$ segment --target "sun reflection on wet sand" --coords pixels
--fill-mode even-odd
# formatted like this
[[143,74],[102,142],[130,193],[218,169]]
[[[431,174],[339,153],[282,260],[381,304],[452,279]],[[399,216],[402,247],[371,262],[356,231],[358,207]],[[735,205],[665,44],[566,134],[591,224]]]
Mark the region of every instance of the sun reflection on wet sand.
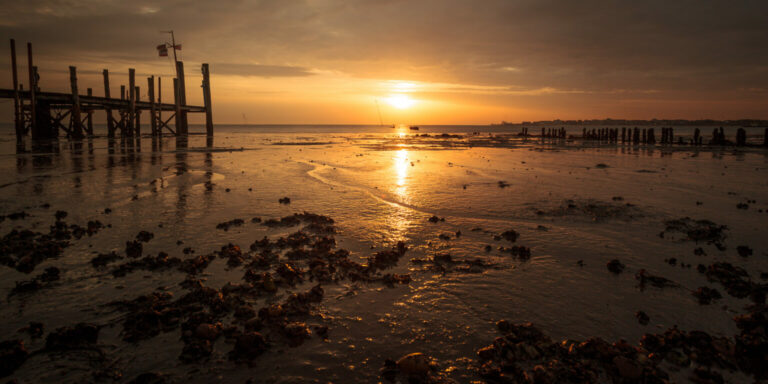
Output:
[[409,165],[408,158],[408,153],[407,149],[403,148],[396,152],[393,166],[395,170],[397,179],[396,180],[396,184],[399,188],[396,189],[396,193],[400,196],[404,196],[406,193],[406,183],[408,175],[408,169]]
[[[408,176],[410,164],[409,159],[409,152],[405,147],[395,151],[392,158],[393,162],[392,167],[392,192],[402,204],[410,204],[411,202],[408,186],[409,177]],[[389,232],[392,235],[388,237],[393,242],[404,240],[414,222],[413,212],[400,204],[388,203],[393,210],[387,215],[386,224],[390,229]]]

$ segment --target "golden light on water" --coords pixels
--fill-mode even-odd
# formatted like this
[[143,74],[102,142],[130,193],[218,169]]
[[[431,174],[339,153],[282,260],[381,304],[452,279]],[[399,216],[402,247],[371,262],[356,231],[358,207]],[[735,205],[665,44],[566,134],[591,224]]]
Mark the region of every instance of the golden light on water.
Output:
[[405,187],[407,179],[409,167],[410,165],[408,159],[408,153],[407,149],[403,148],[395,152],[394,163],[394,167],[396,174],[396,185],[399,187]]

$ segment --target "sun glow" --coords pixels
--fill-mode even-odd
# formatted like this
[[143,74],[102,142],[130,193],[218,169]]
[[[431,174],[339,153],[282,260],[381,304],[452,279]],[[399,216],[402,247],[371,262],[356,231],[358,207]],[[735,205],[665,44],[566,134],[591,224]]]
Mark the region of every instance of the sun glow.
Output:
[[409,96],[405,94],[394,94],[384,99],[388,104],[395,108],[400,109],[407,109],[413,106],[417,102]]

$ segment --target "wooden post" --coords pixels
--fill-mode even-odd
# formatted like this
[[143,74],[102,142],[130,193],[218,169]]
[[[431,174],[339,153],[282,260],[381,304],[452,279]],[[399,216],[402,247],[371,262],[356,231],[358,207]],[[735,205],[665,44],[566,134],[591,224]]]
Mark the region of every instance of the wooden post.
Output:
[[120,98],[121,100],[125,100],[125,93],[126,95],[125,89],[125,85],[121,85],[120,88],[121,95]]
[[[106,108],[107,124],[108,134],[108,138],[114,138],[115,132],[114,121],[111,108]],[[110,89],[108,69],[103,69],[104,92],[105,98],[110,99]]]
[[72,101],[73,103],[70,118],[71,123],[72,121],[72,136],[76,139],[80,139],[85,135],[83,135],[81,115],[76,72],[76,67],[70,65],[69,69],[70,75],[70,80],[72,96]]
[[[158,76],[158,85],[157,89],[158,93],[157,103],[162,105],[162,91],[161,78],[162,77]],[[157,113],[157,116],[158,122],[162,122],[162,108],[160,108]],[[158,134],[162,136],[162,127],[158,126]]]
[[205,109],[206,119],[206,136],[213,136],[212,108],[211,101],[211,95],[209,71],[209,66],[206,62],[202,64],[203,86],[203,96]]
[[[140,138],[141,132],[141,122],[140,120],[141,110],[135,110],[135,134],[137,138]],[[135,97],[135,103],[138,103],[140,100],[140,87],[136,86],[134,91]]]
[[128,134],[131,138],[134,134],[135,114],[135,103],[136,99],[135,88],[135,69],[131,68],[129,70],[129,78],[128,93],[129,97],[128,124]]
[[[177,60],[176,67],[178,83],[178,92],[181,106],[187,106],[186,97],[185,78],[183,62]],[[188,134],[187,115],[186,111],[180,109],[180,122],[183,134],[186,136]]]
[[27,43],[28,59],[29,85],[30,91],[30,116],[31,130],[35,133],[39,132],[37,128],[36,121],[36,91],[37,85],[36,76],[36,72],[34,68],[33,61],[32,46],[29,42]]
[[[92,119],[93,111],[89,109],[87,112],[87,122],[86,129],[88,136],[93,136],[93,123]],[[93,92],[92,88],[87,88],[87,96],[93,96]]]
[[147,79],[148,81],[148,94],[150,105],[150,121],[151,133],[153,137],[157,135],[157,127],[156,114],[154,94],[154,76],[152,76]]
[[176,136],[179,136],[183,134],[183,130],[181,126],[181,113],[180,102],[181,102],[179,94],[179,83],[177,78],[174,78],[173,83],[174,94],[175,114],[175,118]]
[[740,127],[737,131],[736,140],[736,145],[738,146],[742,146],[746,145],[746,133],[745,129]]
[[764,132],[764,141],[763,145],[767,147],[768,147],[768,128],[766,128]]
[[23,124],[21,107],[19,93],[18,77],[16,57],[15,40],[11,38],[10,42],[11,50],[12,76],[14,104],[14,120],[17,142],[21,141],[24,134],[24,129]]

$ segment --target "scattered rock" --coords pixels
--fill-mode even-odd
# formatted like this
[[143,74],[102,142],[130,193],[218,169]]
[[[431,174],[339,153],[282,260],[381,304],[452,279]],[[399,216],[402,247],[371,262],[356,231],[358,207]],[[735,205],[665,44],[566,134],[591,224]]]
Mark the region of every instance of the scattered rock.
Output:
[[57,329],[46,337],[46,349],[51,350],[63,350],[84,347],[95,344],[98,341],[99,327],[91,324],[80,323],[72,327],[63,327]]
[[607,263],[607,269],[611,272],[615,274],[619,274],[622,273],[626,266],[617,259],[613,259]]
[[142,230],[137,234],[136,239],[137,241],[144,242],[149,242],[154,236],[154,234],[150,232]]
[[235,345],[229,356],[230,360],[241,361],[251,361],[266,351],[268,347],[266,340],[259,332],[248,332],[239,336],[236,340]]
[[123,258],[113,251],[106,254],[101,254],[91,259],[91,263],[94,268],[102,267],[112,262],[122,259]]
[[431,359],[422,353],[417,352],[406,355],[397,360],[396,363],[397,368],[403,373],[409,376],[423,377],[429,373],[431,368]]
[[28,351],[26,349],[22,340],[8,340],[0,342],[0,378],[9,376],[21,366],[27,359],[29,355]]
[[440,222],[444,222],[446,220],[443,218],[439,218],[438,216],[432,215],[428,220],[429,222],[434,223]]
[[696,242],[705,242],[716,245],[719,248],[723,248],[722,242],[725,240],[728,227],[724,225],[718,225],[708,220],[696,220],[686,217],[681,219],[669,220],[665,222],[666,229],[660,233],[661,238],[667,233],[681,233],[687,236],[684,240],[688,240]]
[[164,375],[152,372],[146,372],[148,373],[143,373],[137,376],[127,384],[165,384],[166,380]]
[[44,327],[43,323],[32,321],[26,326],[18,330],[18,332],[28,333],[32,338],[38,338],[42,337],[44,331]]
[[128,258],[138,258],[142,256],[143,248],[142,242],[137,240],[133,241],[127,241],[126,243],[125,252]]
[[240,226],[244,224],[244,220],[242,219],[234,219],[229,221],[217,224],[216,227],[218,229],[225,230],[223,231],[228,231],[230,227],[236,226]]
[[639,324],[644,325],[648,325],[650,318],[644,311],[637,311],[635,314]]
[[710,304],[714,300],[719,299],[723,296],[715,289],[707,287],[700,287],[695,291],[694,291],[692,295],[698,299],[699,304],[705,305]]
[[753,254],[753,250],[749,247],[745,245],[741,245],[737,246],[737,251],[740,257],[747,257],[752,255]]
[[514,230],[507,230],[501,234],[501,237],[506,240],[513,243],[519,238],[520,234]]
[[658,288],[677,287],[678,285],[670,280],[663,277],[653,275],[649,273],[644,269],[640,269],[635,275],[636,279],[640,281],[640,288],[642,289],[648,284]]

